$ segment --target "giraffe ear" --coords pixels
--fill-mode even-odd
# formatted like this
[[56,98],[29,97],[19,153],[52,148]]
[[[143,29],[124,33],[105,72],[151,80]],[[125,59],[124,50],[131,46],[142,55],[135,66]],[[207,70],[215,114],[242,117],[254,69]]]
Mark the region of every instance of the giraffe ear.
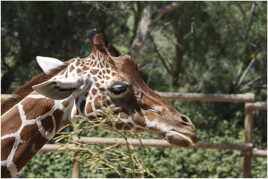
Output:
[[49,74],[49,72],[53,69],[54,69],[63,64],[63,62],[55,58],[50,57],[46,57],[38,56],[36,58],[37,62],[45,74]]
[[74,81],[68,80],[69,81],[63,80],[50,80],[37,85],[34,85],[32,88],[39,93],[47,97],[52,99],[59,100],[69,97],[76,89],[80,88],[83,84],[84,83],[80,80],[72,80]]

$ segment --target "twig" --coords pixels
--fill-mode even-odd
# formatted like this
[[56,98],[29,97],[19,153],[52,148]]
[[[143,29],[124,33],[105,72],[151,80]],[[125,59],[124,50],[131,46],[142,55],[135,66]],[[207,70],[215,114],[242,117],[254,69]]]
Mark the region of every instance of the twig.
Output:
[[250,69],[253,65],[256,60],[254,59],[252,59],[248,65],[245,69],[246,70],[244,70],[241,72],[240,73],[238,76],[238,77],[234,84],[234,89],[239,87],[241,84],[246,75],[249,71]]
[[253,80],[250,80],[244,83],[243,86],[246,87],[246,86],[250,87],[254,84],[260,80],[261,80],[261,77],[258,77]]
[[256,7],[256,2],[253,2],[251,8],[251,14],[248,26],[247,27],[247,28],[244,38],[247,42],[248,40],[248,35],[252,26],[253,22],[253,19]]

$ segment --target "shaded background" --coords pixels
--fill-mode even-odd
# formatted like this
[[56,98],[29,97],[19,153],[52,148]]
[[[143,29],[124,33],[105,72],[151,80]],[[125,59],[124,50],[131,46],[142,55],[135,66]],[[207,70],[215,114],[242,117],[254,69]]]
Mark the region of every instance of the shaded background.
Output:
[[[36,56],[48,56],[55,57],[64,61],[74,57],[86,57],[90,52],[86,36],[87,30],[96,27],[103,31],[108,41],[110,50],[116,55],[128,53],[134,56],[145,82],[155,90],[163,91],[209,93],[254,93],[257,101],[265,101],[267,97],[267,51],[267,19],[266,2],[144,2],[1,2],[2,25],[1,30],[1,93],[11,93],[15,88],[29,80],[41,71],[35,60]],[[164,149],[152,148],[145,151],[144,161],[146,165],[158,177],[242,177],[241,160],[241,153],[236,151],[210,151],[182,149]],[[225,142],[243,142],[243,132],[244,108],[243,104],[170,101],[178,110],[190,116],[198,129],[198,135],[202,141]],[[70,161],[63,154],[47,153],[37,155],[27,167],[22,175],[26,177],[70,177]],[[259,148],[267,148],[267,114],[263,111],[259,111],[254,114],[254,131],[253,135],[254,145]],[[266,159],[256,158],[253,163],[253,177],[266,177]],[[88,171],[88,167],[83,167],[82,177],[118,177],[111,171]],[[126,172],[126,177],[131,176]],[[114,135],[107,132],[109,136]],[[54,158],[58,158],[55,162]]]

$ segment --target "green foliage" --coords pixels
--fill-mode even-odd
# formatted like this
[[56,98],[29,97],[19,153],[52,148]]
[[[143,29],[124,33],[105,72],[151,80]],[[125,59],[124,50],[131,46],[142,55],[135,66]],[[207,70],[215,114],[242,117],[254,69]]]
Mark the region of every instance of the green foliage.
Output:
[[67,154],[65,153],[50,152],[46,152],[44,153],[38,153],[34,158],[34,159],[29,162],[23,171],[22,175],[23,177],[40,178],[49,178],[53,177],[54,178],[71,177],[72,158]]

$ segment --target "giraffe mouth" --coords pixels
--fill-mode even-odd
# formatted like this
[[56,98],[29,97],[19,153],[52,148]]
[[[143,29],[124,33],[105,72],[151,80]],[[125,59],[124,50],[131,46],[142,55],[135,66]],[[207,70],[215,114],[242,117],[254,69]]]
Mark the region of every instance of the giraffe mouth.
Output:
[[197,137],[192,133],[185,133],[173,130],[169,130],[171,131],[167,131],[165,135],[165,139],[171,144],[182,146],[191,146],[196,144],[197,142]]

